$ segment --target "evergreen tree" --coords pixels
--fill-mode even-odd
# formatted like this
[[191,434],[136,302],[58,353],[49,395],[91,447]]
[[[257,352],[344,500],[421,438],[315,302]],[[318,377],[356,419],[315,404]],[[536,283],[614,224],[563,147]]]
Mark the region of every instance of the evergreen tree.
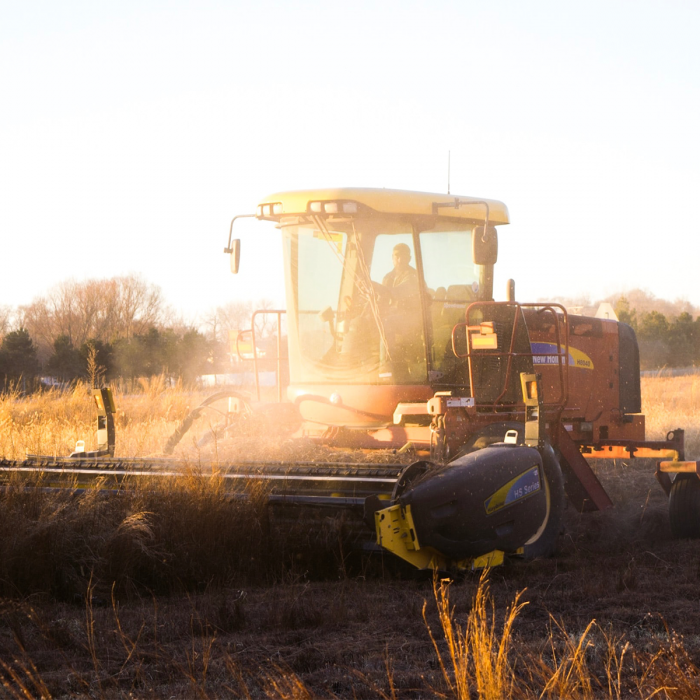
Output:
[[72,381],[84,373],[85,365],[84,361],[79,351],[73,346],[68,335],[61,335],[53,342],[54,352],[49,358],[46,364],[47,373],[53,377],[65,381]]
[[88,356],[90,352],[90,348],[94,348],[97,365],[104,371],[104,381],[111,381],[119,376],[116,367],[114,354],[114,350],[111,344],[102,341],[98,339],[91,339],[82,345],[79,352],[84,373],[86,372],[88,361]]
[[677,367],[687,367],[693,365],[697,358],[698,332],[697,324],[693,322],[692,316],[689,313],[685,312],[679,315],[671,324],[668,331],[669,359],[669,365]]
[[657,311],[652,311],[642,315],[641,322],[639,323],[638,334],[641,339],[647,340],[666,341],[669,328],[669,324],[664,314]]
[[185,384],[192,384],[201,375],[210,372],[212,366],[209,362],[210,350],[210,345],[206,338],[196,330],[192,329],[185,333],[180,342],[178,350],[179,360],[178,374],[182,379]]
[[628,324],[636,331],[637,327],[636,309],[631,309],[628,299],[623,295],[616,301],[614,309],[619,321]]
[[3,376],[3,384],[6,388],[10,384],[18,385],[21,381],[23,392],[29,390],[34,384],[40,370],[40,366],[37,356],[36,349],[29,334],[26,329],[20,328],[19,330],[8,333],[4,338],[0,347],[0,372]]

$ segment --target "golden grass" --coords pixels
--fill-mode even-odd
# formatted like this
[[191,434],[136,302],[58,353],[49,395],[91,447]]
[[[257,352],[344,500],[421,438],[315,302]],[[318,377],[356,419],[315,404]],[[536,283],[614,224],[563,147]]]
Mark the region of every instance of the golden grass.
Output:
[[[65,456],[73,452],[77,440],[85,440],[87,450],[95,449],[95,409],[88,386],[81,382],[69,391],[53,390],[23,398],[16,394],[0,395],[0,458],[21,459],[27,454]],[[140,380],[133,386],[119,385],[114,388],[116,406],[117,456],[132,457],[161,454],[166,441],[189,412],[201,403],[204,394],[184,392],[181,385],[168,386],[163,376]],[[642,377],[642,405],[646,416],[647,439],[662,439],[671,429],[682,428],[686,431],[687,456],[700,455],[700,375],[681,377]],[[181,450],[192,445],[184,438]],[[210,414],[201,420],[215,420],[215,414]]]
[[648,376],[642,378],[642,409],[646,416],[646,430],[648,439],[662,439],[670,430],[681,428],[685,430],[686,458],[700,459],[700,374],[676,377]]
[[[185,474],[166,485],[153,485],[117,499],[102,499],[97,491],[82,494],[27,492],[11,488],[5,491],[0,519],[0,582],[3,594],[24,596],[36,592],[67,600],[88,589],[84,631],[93,671],[84,671],[85,688],[97,688],[98,696],[119,696],[119,690],[111,686],[96,640],[101,633],[121,640],[125,655],[124,665],[141,663],[138,651],[144,642],[122,631],[114,598],[116,630],[99,630],[90,602],[95,591],[104,597],[141,595],[144,585],[155,593],[197,589],[201,582],[238,582],[246,579],[279,581],[283,573],[276,562],[298,557],[293,536],[284,544],[264,530],[256,501],[245,505],[230,502],[215,479],[204,480]],[[444,686],[424,689],[424,697],[475,698],[493,700],[501,698],[700,698],[700,674],[678,637],[641,655],[623,638],[591,621],[573,634],[552,616],[545,639],[534,649],[517,638],[517,619],[523,608],[520,595],[514,596],[502,619],[497,619],[486,576],[481,578],[465,621],[458,619],[450,602],[450,583],[443,581],[434,583],[433,600],[422,609]],[[0,456],[20,460],[26,453],[67,455],[82,438],[88,450],[94,447],[95,413],[88,387],[82,384],[67,392],[52,391],[25,398],[14,395],[0,397]],[[165,384],[163,378],[155,378],[134,388],[116,387],[118,456],[159,454],[167,438],[202,397]],[[645,377],[642,381],[643,408],[647,417],[647,438],[656,440],[678,426],[685,429],[688,458],[700,455],[700,376],[681,377]],[[241,697],[314,698],[314,694],[300,678],[269,663],[258,685],[243,676],[233,657],[223,654],[229,675],[226,688]],[[16,659],[0,658],[0,685],[8,698],[52,697],[37,664],[20,650]],[[193,696],[208,697],[210,658],[216,647],[215,634],[193,634],[190,649],[179,666]],[[387,659],[388,691],[376,693],[381,697],[400,698],[391,678],[391,659]],[[433,603],[440,635],[433,635],[429,621]],[[271,564],[259,565],[263,551]]]
[[[28,454],[65,456],[74,451],[77,440],[85,440],[85,450],[96,449],[95,435],[96,412],[89,387],[84,383],[79,383],[69,391],[54,389],[24,398],[16,394],[0,395],[0,456],[9,459],[22,459]],[[200,403],[201,395],[184,393],[181,384],[169,388],[162,377],[155,377],[150,380],[143,380],[135,387],[136,391],[128,391],[124,385],[113,388],[117,410],[115,418],[118,456],[133,457],[160,453],[166,440],[189,411]]]
[[519,602],[521,593],[516,595],[512,604],[507,610],[501,632],[497,633],[495,606],[489,590],[488,571],[485,570],[480,580],[466,626],[462,627],[455,621],[454,610],[450,605],[449,596],[450,581],[433,579],[433,591],[440,622],[447,648],[447,661],[431,631],[426,616],[427,602],[423,607],[423,618],[428,629],[445,682],[451,693],[458,700],[470,700],[474,689],[479,700],[497,700],[513,696],[514,675],[510,657],[513,624],[524,604]]
[[458,622],[449,598],[451,582],[433,580],[433,594],[443,638],[436,641],[426,615],[427,601],[423,607],[423,618],[435,651],[445,684],[445,689],[434,688],[432,697],[450,697],[459,700],[559,699],[578,700],[637,698],[643,699],[660,698],[689,700],[700,697],[700,670],[691,659],[680,637],[667,629],[668,641],[653,652],[636,652],[624,635],[616,635],[591,620],[579,634],[572,634],[551,614],[548,636],[534,649],[522,644],[514,634],[518,616],[526,604],[520,601],[524,591],[517,593],[505,611],[502,622],[497,620],[487,572],[482,573],[465,625]]

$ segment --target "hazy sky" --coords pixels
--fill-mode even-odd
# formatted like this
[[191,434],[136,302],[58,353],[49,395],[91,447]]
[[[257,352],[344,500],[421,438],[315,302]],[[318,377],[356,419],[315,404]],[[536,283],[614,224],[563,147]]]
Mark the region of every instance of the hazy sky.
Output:
[[166,299],[187,317],[239,297],[282,299],[276,235],[243,228],[243,274],[232,277],[223,250],[232,216],[254,212],[258,199],[277,190],[344,185],[447,191],[447,150],[452,152],[451,193],[500,199],[508,204],[513,224],[501,229],[496,295],[503,299],[506,278],[515,277],[518,300],[587,294],[594,298],[637,286],[668,299],[684,298],[700,306],[700,232],[695,205],[700,189],[700,4],[696,1],[430,1],[278,2],[268,1],[130,2],[0,0],[0,224],[3,244],[0,304],[24,305],[62,280],[136,273],[162,287]]

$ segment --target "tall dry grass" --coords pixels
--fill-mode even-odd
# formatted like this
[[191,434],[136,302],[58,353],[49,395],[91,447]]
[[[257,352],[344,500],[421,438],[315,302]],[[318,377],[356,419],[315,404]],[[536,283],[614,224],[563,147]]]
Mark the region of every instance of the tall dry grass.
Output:
[[506,612],[502,628],[497,631],[495,606],[489,590],[488,571],[483,571],[465,627],[455,621],[454,609],[450,605],[449,594],[450,580],[433,580],[433,592],[447,653],[443,653],[430,628],[426,615],[427,602],[423,607],[423,617],[431,639],[445,683],[451,694],[458,700],[469,700],[473,694],[484,700],[495,700],[512,697],[515,681],[510,651],[513,623],[524,605],[520,601],[521,593],[517,594]]
[[450,600],[451,581],[433,579],[433,597],[442,634],[442,639],[435,638],[426,615],[427,601],[423,608],[423,618],[433,645],[445,686],[431,689],[433,694],[426,697],[449,697],[458,700],[536,700],[581,700],[637,698],[647,700],[657,698],[693,700],[700,697],[700,670],[686,649],[682,638],[667,629],[666,639],[651,650],[636,651],[624,635],[616,634],[592,620],[579,632],[571,632],[550,613],[549,633],[534,646],[523,643],[517,636],[517,618],[527,603],[520,602],[524,590],[516,594],[499,621],[496,616],[494,600],[490,593],[488,572],[483,572],[465,621],[459,621]]
[[149,591],[161,594],[200,590],[209,585],[228,585],[279,580],[283,577],[286,559],[280,554],[285,541],[275,541],[268,530],[266,509],[262,499],[232,500],[215,480],[186,475],[163,482],[144,483],[137,489],[125,489],[118,495],[107,495],[94,488],[80,492],[25,489],[19,480],[6,485],[0,503],[0,595],[18,597],[36,594],[50,595],[53,599],[69,601],[84,595],[89,584],[102,595],[114,585],[118,597],[131,597]]
[[[85,440],[86,450],[96,449],[95,430],[96,412],[88,383],[79,382],[69,390],[53,389],[23,398],[19,393],[0,394],[0,456],[9,459],[22,459],[28,454],[65,456],[74,451],[77,440]],[[167,439],[190,410],[201,402],[201,394],[184,392],[181,385],[169,386],[163,376],[140,380],[132,385],[120,384],[113,387],[117,412],[115,419],[118,455],[124,457],[134,457],[160,453]]]
[[[87,450],[95,447],[95,411],[88,383],[79,383],[69,391],[54,389],[27,397],[12,393],[0,396],[0,458],[21,459],[27,454],[66,455],[73,451],[77,440],[85,440]],[[123,383],[114,387],[116,406],[117,456],[132,457],[161,454],[166,441],[189,412],[201,403],[204,394],[183,391],[182,385],[169,386],[165,378],[161,376],[148,379],[141,379],[129,385]],[[679,427],[685,430],[688,455],[700,454],[700,375],[680,377],[642,377],[642,402],[649,439],[662,439],[668,431]]]
[[[164,652],[156,640],[147,642],[119,627],[118,602],[144,595],[178,593],[238,585],[281,584],[300,572],[309,577],[343,578],[348,573],[340,533],[331,529],[328,537],[310,540],[293,527],[272,531],[261,492],[247,501],[232,501],[216,479],[202,480],[194,468],[164,484],[157,481],[108,499],[98,491],[74,492],[26,491],[21,482],[10,483],[2,495],[0,511],[0,595],[16,599],[39,594],[63,601],[86,600],[85,645],[92,657],[92,671],[81,670],[84,690],[99,697],[124,697],[100,649],[99,638],[111,635],[122,642],[124,669]],[[421,689],[422,697],[495,698],[700,698],[700,673],[678,637],[669,634],[669,641],[643,653],[633,649],[627,640],[592,621],[574,632],[552,617],[545,640],[534,648],[518,637],[518,617],[524,608],[517,595],[499,620],[485,577],[477,588],[465,621],[457,617],[450,603],[450,584],[438,581],[424,616],[433,643],[443,684]],[[20,460],[26,453],[68,455],[78,439],[94,440],[95,412],[87,385],[80,385],[67,392],[52,391],[26,398],[15,395],[0,398],[0,456]],[[118,455],[129,456],[159,454],[167,437],[201,398],[156,378],[134,387],[116,387]],[[689,457],[700,454],[700,377],[645,377],[641,383],[649,438],[661,438],[669,429],[684,427]],[[317,697],[301,679],[270,663],[256,681],[244,676],[233,655],[220,652],[229,676],[223,686],[242,697]],[[207,619],[198,621],[185,657],[170,666],[179,669],[194,697],[217,697],[210,689],[211,656],[217,654],[217,633]],[[52,697],[37,662],[20,652],[15,659],[0,658],[0,682],[7,697]],[[116,629],[103,630],[90,608],[94,601],[112,601]],[[377,696],[395,698],[402,696],[389,677],[385,688],[377,691]],[[318,611],[301,611],[315,625]],[[285,607],[288,617],[300,607]],[[238,606],[230,616],[239,621]]]
[[[117,498],[106,498],[96,491],[78,493],[24,492],[21,482],[11,483],[3,496],[0,511],[0,593],[22,595],[41,590],[64,599],[83,591],[91,574],[102,584],[117,581],[121,592],[140,585],[163,591],[192,587],[204,580],[231,580],[244,577],[260,580],[283,576],[286,564],[298,556],[310,567],[333,573],[337,560],[344,561],[342,536],[336,524],[311,538],[298,528],[282,526],[283,537],[271,536],[266,512],[254,498],[245,504],[232,501],[216,479],[198,479],[196,454],[192,469],[167,483],[145,483],[142,488],[126,490]],[[95,410],[88,386],[80,383],[69,391],[54,390],[28,397],[10,395],[0,396],[0,456],[16,460],[31,454],[68,455],[77,441],[84,438],[88,450],[95,446]],[[164,443],[192,408],[199,405],[203,396],[184,392],[181,386],[169,386],[161,376],[130,386],[115,387],[118,456],[160,455]],[[642,387],[649,438],[660,438],[671,428],[685,427],[688,456],[700,456],[700,376],[682,377],[644,377]],[[326,562],[320,566],[306,559],[315,548],[327,553]]]
[[688,375],[676,377],[648,376],[642,378],[642,409],[646,416],[647,435],[648,439],[662,439],[671,429],[680,428],[685,429],[686,451],[688,458],[700,459],[700,375]]
[[[11,393],[0,396],[0,458],[21,459],[27,454],[66,455],[73,451],[77,440],[85,440],[87,450],[95,447],[95,411],[88,383],[79,383],[70,390],[54,389],[27,397]],[[183,391],[182,385],[170,386],[163,376],[113,386],[117,408],[116,423],[118,456],[131,457],[161,454],[166,441],[189,412],[201,403],[204,394]],[[642,378],[642,404],[646,419],[648,439],[661,439],[670,430],[681,427],[686,431],[686,443],[689,455],[700,454],[700,375],[680,377],[647,376]]]

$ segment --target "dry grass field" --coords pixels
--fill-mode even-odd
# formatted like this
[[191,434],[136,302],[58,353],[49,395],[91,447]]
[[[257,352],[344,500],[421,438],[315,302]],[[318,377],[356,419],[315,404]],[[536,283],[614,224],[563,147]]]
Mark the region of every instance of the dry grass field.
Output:
[[693,375],[674,377],[642,377],[642,395],[643,409],[646,415],[647,435],[648,439],[657,439],[665,435],[668,430],[677,427],[685,428],[686,450],[689,455],[700,456],[700,373]]
[[[177,479],[109,498],[96,491],[77,493],[24,490],[15,482],[0,497],[0,697],[17,698],[213,698],[224,697],[315,698],[700,698],[700,542],[671,540],[665,495],[654,479],[654,464],[644,461],[600,461],[593,466],[617,507],[585,516],[569,510],[559,556],[544,561],[511,560],[485,577],[469,573],[449,583],[407,570],[391,558],[350,552],[337,526],[311,536],[300,528],[275,533],[266,526],[264,494],[245,502],[229,500],[217,480],[197,479],[196,453],[185,438],[177,454],[192,459],[193,467]],[[66,455],[80,438],[93,447],[94,411],[84,386],[72,393],[0,400],[0,456],[17,459],[28,453]],[[201,398],[153,379],[134,391],[117,391],[117,452],[123,456],[159,455],[168,436]],[[659,438],[672,428],[685,427],[688,457],[700,455],[700,376],[642,379],[648,438]]]

